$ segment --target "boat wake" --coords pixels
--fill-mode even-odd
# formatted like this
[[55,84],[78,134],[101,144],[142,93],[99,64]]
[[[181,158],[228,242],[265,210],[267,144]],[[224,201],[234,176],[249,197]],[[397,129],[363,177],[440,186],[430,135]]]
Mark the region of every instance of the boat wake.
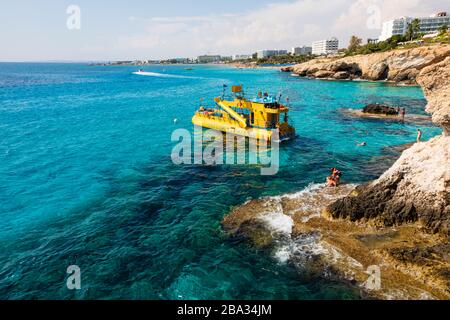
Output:
[[139,72],[134,72],[131,74],[142,76],[152,77],[165,78],[170,78],[189,79],[201,79],[200,77],[184,76],[180,75],[166,74],[153,72],[149,72],[137,71]]

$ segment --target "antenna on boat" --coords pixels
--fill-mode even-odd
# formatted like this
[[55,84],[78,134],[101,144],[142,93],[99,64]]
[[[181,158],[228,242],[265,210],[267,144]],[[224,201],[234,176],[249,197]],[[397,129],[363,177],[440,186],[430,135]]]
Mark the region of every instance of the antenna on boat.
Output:
[[229,87],[225,84],[223,84],[223,88],[222,99],[223,101],[225,97],[225,92],[227,87]]

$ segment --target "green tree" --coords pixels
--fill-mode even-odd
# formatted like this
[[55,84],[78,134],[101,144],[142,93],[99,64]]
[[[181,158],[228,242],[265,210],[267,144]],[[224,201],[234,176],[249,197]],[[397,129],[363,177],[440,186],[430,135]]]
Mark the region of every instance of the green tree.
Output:
[[444,24],[440,26],[438,30],[439,31],[439,35],[441,35],[441,36],[446,34],[448,31],[448,25],[446,24]]
[[417,37],[420,31],[420,21],[419,19],[415,19],[410,23],[408,24],[406,34],[406,38],[411,41]]
[[361,48],[362,40],[362,39],[354,35],[350,38],[349,46],[348,47],[348,51],[351,52],[355,52],[360,46]]

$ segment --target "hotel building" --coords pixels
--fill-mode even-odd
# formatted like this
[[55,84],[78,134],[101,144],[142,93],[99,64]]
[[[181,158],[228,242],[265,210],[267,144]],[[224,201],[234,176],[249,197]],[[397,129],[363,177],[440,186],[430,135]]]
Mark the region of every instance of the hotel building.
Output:
[[199,64],[200,63],[216,63],[221,61],[222,57],[219,55],[204,55],[202,56],[198,56],[197,60]]
[[291,54],[294,55],[307,55],[312,54],[312,47],[302,46],[304,47],[293,47],[291,50]]
[[[382,28],[382,32],[379,38],[379,41],[384,41],[396,35],[405,35],[407,31],[409,24],[416,18],[410,17],[403,17],[396,19],[387,21],[383,23]],[[442,25],[450,26],[450,17],[446,12],[442,12],[437,14],[431,15],[430,17],[426,17],[418,18],[420,22],[420,33],[428,34],[437,32]]]
[[232,58],[232,60],[236,61],[237,60],[243,60],[252,59],[252,55],[233,55]]
[[315,55],[323,55],[334,54],[338,53],[339,45],[339,40],[334,37],[330,39],[317,41],[313,42],[312,47],[312,54]]
[[257,53],[257,58],[259,59],[272,57],[273,56],[285,55],[289,52],[286,50],[258,50]]

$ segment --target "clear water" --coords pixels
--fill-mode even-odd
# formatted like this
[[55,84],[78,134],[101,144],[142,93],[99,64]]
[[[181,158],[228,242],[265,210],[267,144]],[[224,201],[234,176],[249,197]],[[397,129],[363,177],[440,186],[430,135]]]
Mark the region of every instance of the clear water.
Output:
[[[0,298],[15,299],[204,299],[347,299],[359,297],[359,291],[344,283],[301,276],[289,263],[281,264],[270,255],[242,242],[232,242],[222,233],[220,221],[230,208],[251,198],[297,191],[314,182],[323,182],[330,167],[337,166],[343,170],[346,182],[359,183],[375,178],[392,160],[389,147],[414,141],[416,125],[354,118],[340,114],[340,109],[361,107],[368,103],[379,102],[406,107],[408,112],[422,114],[426,103],[420,88],[365,82],[334,82],[300,79],[272,70],[242,70],[213,66],[195,66],[193,71],[186,71],[183,66],[151,66],[145,71],[157,73],[146,77],[131,74],[137,69],[132,67],[95,67],[73,64],[0,64]],[[170,160],[172,130],[179,128],[192,129],[191,118],[201,98],[210,101],[219,94],[224,84],[244,84],[248,92],[269,91],[289,97],[292,104],[291,118],[295,123],[300,138],[281,147],[281,171],[274,177],[259,176],[259,168],[247,166],[174,166]],[[66,267],[75,264],[82,269],[82,290],[74,292],[65,289]],[[422,128],[427,139],[440,133],[440,129],[429,125]],[[358,149],[356,142],[367,141],[368,147]]]

